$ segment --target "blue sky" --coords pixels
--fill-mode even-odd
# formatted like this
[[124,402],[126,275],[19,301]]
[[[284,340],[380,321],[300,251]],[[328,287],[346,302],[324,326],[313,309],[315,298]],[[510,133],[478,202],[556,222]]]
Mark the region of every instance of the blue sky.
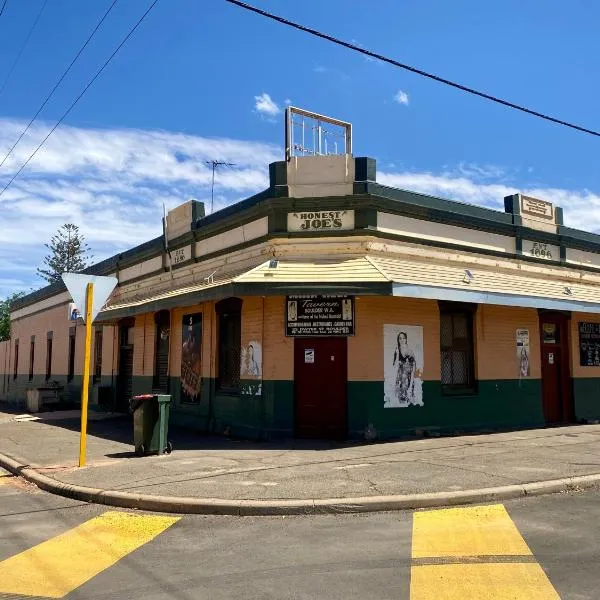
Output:
[[[235,162],[237,167],[221,174],[216,187],[217,206],[223,206],[263,189],[267,184],[267,163],[282,158],[284,102],[353,122],[355,154],[376,157],[381,182],[499,209],[505,194],[524,190],[563,206],[568,225],[600,232],[600,139],[517,113],[300,33],[217,0],[162,0],[30,165],[0,199],[0,296],[41,285],[35,271],[45,252],[43,244],[64,221],[80,224],[97,258],[103,258],[159,234],[163,201],[170,207],[191,198],[210,199],[210,175],[203,161],[214,158]],[[589,0],[566,3],[552,0],[501,3],[385,0],[369,3],[341,0],[291,2],[256,0],[254,4],[421,68],[594,129],[599,129],[597,59],[600,54],[600,4]],[[49,0],[16,68],[0,98],[0,152],[2,157],[109,5],[109,0]],[[28,135],[0,170],[0,185],[7,181],[149,4],[150,0],[120,0]],[[0,88],[43,1],[9,0],[0,21]]]

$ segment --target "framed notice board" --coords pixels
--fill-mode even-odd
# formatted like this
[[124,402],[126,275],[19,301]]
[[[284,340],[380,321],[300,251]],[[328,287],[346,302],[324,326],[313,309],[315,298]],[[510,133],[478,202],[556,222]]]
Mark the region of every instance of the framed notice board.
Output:
[[579,330],[579,342],[580,366],[600,366],[600,323],[579,322],[578,326]]
[[353,336],[355,331],[354,296],[334,296],[309,295],[305,296],[286,296],[286,336],[305,336],[309,337],[322,336]]

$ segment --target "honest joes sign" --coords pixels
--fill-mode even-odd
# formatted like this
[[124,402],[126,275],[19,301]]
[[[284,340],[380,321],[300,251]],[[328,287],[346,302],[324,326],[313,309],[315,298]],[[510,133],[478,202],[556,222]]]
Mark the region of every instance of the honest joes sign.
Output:
[[289,232],[311,231],[346,230],[354,229],[354,210],[347,211],[316,211],[292,213],[288,213],[287,218],[287,228]]
[[354,297],[350,296],[287,296],[286,301],[286,336],[341,336],[354,335]]

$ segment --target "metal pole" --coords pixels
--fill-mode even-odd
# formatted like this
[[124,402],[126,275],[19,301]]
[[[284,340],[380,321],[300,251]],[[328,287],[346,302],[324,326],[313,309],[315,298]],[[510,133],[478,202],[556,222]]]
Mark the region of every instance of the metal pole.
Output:
[[211,215],[214,211],[214,191],[215,171],[216,166],[215,162],[213,162],[212,167],[212,175],[211,196]]
[[80,438],[79,467],[85,466],[86,460],[87,423],[88,409],[90,368],[91,357],[92,325],[93,289],[93,283],[88,283],[86,291],[85,324],[85,344],[82,387],[81,406],[81,425]]

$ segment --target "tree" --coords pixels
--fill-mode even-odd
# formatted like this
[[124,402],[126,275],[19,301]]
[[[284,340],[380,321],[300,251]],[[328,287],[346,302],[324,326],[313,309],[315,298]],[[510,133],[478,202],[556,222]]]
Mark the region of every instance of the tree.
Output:
[[38,268],[37,273],[50,284],[61,280],[61,276],[63,272],[80,272],[88,266],[92,258],[89,254],[90,249],[85,240],[84,236],[80,234],[78,226],[68,223],[61,226],[56,233],[51,239],[50,243],[44,245],[51,251],[44,259],[44,268]]
[[9,339],[11,330],[10,325],[10,309],[13,302],[25,294],[22,292],[12,294],[3,300],[0,300],[0,341],[5,341]]

